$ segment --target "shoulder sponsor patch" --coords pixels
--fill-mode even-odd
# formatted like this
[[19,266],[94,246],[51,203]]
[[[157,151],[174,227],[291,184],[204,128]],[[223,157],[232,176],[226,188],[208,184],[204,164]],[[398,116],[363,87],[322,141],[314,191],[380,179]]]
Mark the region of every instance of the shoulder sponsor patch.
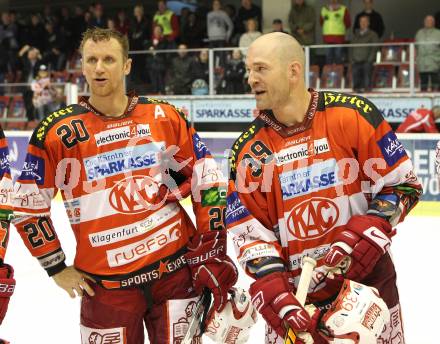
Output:
[[164,146],[164,142],[156,142],[147,144],[119,149],[103,153],[87,158],[83,160],[86,171],[88,181],[96,180],[123,173],[130,170],[134,171],[151,167],[156,166],[159,162],[158,154]]
[[282,173],[279,177],[283,195],[283,199],[285,200],[297,197],[302,195],[336,186],[342,182],[338,178],[338,167],[335,159],[330,159],[325,161],[302,168]]
[[207,155],[211,155],[211,154],[205,144],[201,139],[197,133],[194,133],[193,136],[194,153],[195,153],[197,160],[204,158]]
[[393,131],[390,131],[384,135],[377,143],[379,146],[385,160],[389,166],[393,166],[398,160],[406,155],[405,149],[402,144],[398,139]]
[[44,159],[28,153],[26,157],[22,171],[19,180],[35,180],[36,184],[40,185],[44,184],[45,164]]
[[242,219],[250,214],[248,210],[241,202],[238,196],[238,192],[233,192],[227,197],[226,220],[225,218],[226,225],[229,225]]
[[226,205],[226,194],[227,192],[226,187],[213,187],[206,190],[202,190],[202,206],[217,206]]
[[4,173],[10,173],[10,166],[9,155],[9,151],[7,147],[4,147],[0,148],[0,176],[3,176]]

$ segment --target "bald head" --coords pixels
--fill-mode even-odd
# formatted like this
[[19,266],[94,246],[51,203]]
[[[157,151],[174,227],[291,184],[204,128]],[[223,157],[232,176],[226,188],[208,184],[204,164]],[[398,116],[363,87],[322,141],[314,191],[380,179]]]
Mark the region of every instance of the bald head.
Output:
[[249,50],[255,53],[259,56],[270,56],[271,60],[275,60],[282,65],[287,65],[292,62],[295,61],[299,62],[303,70],[304,69],[305,57],[303,49],[296,39],[286,33],[274,32],[263,35],[258,38],[250,45]]

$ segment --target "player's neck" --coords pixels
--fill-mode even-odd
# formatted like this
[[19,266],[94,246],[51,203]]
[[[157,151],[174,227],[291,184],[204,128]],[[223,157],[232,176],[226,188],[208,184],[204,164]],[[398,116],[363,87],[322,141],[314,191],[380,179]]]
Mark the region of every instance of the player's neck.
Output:
[[302,122],[303,121],[309,107],[311,96],[310,92],[306,89],[291,95],[290,99],[295,101],[289,101],[286,105],[279,108],[273,110],[275,118],[281,123],[288,127],[289,127]]
[[89,99],[89,103],[96,109],[101,113],[107,116],[112,117],[119,117],[123,115],[127,106],[128,101],[128,97],[123,93],[118,94],[120,95],[115,95],[102,97],[92,94]]

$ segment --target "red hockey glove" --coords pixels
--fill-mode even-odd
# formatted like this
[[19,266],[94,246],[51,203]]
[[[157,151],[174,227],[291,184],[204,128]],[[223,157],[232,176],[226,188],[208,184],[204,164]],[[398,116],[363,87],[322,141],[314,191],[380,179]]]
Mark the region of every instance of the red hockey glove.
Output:
[[1,324],[6,314],[10,297],[11,297],[14,291],[16,282],[13,277],[14,273],[12,266],[6,264],[0,265],[0,324]]
[[333,244],[324,259],[324,264],[332,268],[338,267],[342,263],[349,257],[347,266],[343,269],[346,278],[352,280],[360,282],[363,279],[372,271],[375,265],[391,244],[391,238],[394,234],[390,223],[384,219],[374,215],[355,215],[350,218],[343,231],[337,235]]
[[196,235],[188,245],[189,252],[184,255],[191,270],[193,280],[193,284],[197,292],[201,293],[204,287],[208,288],[212,291],[214,299],[214,306],[217,311],[221,310],[228,300],[228,292],[232,286],[237,282],[238,272],[233,262],[226,254],[227,243],[226,242],[226,233],[223,231],[212,231]]
[[280,336],[284,337],[288,326],[295,332],[306,331],[310,331],[312,323],[311,318],[305,309],[298,301],[293,293],[293,288],[288,284],[287,274],[283,272],[274,272],[263,277],[255,281],[250,288],[250,292],[253,304],[265,320]]

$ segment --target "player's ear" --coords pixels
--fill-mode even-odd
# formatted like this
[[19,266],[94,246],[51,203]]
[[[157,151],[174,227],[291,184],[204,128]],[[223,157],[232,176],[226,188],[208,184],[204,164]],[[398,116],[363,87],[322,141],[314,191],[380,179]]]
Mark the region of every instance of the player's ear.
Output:
[[298,81],[302,76],[302,71],[301,64],[297,61],[294,60],[288,64],[288,78],[293,81]]
[[129,74],[131,70],[132,60],[131,58],[127,58],[126,62],[125,60],[124,69],[124,74],[127,75]]

